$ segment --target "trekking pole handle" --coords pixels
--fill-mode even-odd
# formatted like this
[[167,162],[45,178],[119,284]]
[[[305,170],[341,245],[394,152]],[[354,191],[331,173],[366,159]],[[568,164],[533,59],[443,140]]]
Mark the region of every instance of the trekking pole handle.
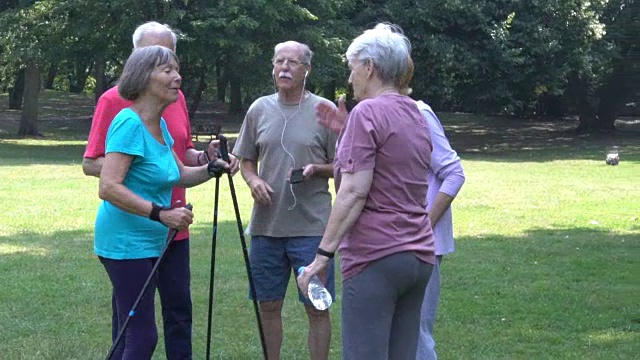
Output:
[[223,135],[218,133],[217,137],[218,138],[220,147],[219,148],[220,155],[222,159],[223,160],[228,163],[230,162],[229,154],[228,149],[228,142],[227,138]]

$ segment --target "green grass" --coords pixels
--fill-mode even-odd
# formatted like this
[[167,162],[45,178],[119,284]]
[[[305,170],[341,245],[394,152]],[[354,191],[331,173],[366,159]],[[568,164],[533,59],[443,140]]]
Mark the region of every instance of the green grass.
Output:
[[[596,137],[575,137],[557,129],[567,124],[516,123],[454,114],[443,118],[454,146],[460,151],[468,180],[454,205],[457,251],[442,262],[443,289],[436,330],[440,359],[637,359],[640,352],[640,202],[640,141],[637,134]],[[52,127],[45,140],[13,139],[5,132],[0,147],[0,359],[102,359],[110,345],[110,283],[92,250],[92,231],[98,200],[96,179],[83,176],[80,165],[86,133],[65,136]],[[213,336],[214,359],[256,359],[262,356],[252,305],[247,298],[246,274],[227,181],[222,178],[217,255]],[[196,214],[191,241],[195,360],[204,358],[205,349],[214,184],[210,182],[187,192]],[[307,321],[293,290],[285,301],[283,359],[307,359],[306,339]],[[333,328],[331,359],[340,359],[340,297],[332,308]],[[252,197],[239,176],[235,180],[243,222],[248,222]],[[623,148],[620,166],[604,165],[604,148],[613,141]],[[164,359],[164,348],[160,340],[154,359]]]

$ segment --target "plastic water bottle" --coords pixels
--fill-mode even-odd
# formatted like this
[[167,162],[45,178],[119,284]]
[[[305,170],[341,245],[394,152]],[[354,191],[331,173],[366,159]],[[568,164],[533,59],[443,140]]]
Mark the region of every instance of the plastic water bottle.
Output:
[[[314,307],[319,310],[325,310],[329,308],[332,303],[332,298],[330,294],[316,275],[311,277],[308,287],[308,296]],[[298,277],[305,271],[305,267],[300,267],[298,270]]]

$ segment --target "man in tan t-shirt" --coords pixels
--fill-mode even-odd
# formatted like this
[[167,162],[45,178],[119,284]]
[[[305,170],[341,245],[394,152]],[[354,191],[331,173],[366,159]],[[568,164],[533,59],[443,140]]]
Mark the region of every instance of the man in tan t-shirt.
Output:
[[[307,45],[292,41],[276,44],[273,61],[273,76],[277,90],[275,94],[259,98],[249,108],[233,152],[241,161],[241,173],[251,190],[255,202],[248,231],[251,235],[250,259],[263,326],[269,360],[279,359],[282,340],[282,308],[287,287],[291,275],[298,267],[308,265],[314,258],[331,210],[331,198],[327,179],[333,176],[336,135],[316,122],[315,107],[318,103],[329,101],[304,90],[306,79],[310,72],[312,52]],[[308,345],[311,359],[327,359],[331,334],[331,328],[329,312],[316,310],[307,298],[299,294],[300,300],[304,302],[310,325]],[[331,294],[335,298],[333,262],[327,274],[326,286]],[[299,174],[291,174],[294,169],[301,169],[302,180],[294,178]]]

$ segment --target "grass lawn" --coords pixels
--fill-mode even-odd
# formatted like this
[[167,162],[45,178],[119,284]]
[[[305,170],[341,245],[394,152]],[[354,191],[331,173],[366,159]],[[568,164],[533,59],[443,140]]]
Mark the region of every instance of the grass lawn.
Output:
[[[454,204],[457,251],[442,262],[443,290],[435,332],[440,359],[640,359],[640,183],[640,134],[621,132],[613,136],[575,136],[565,130],[576,123],[519,121],[452,114],[442,118],[453,145],[461,155],[468,180]],[[71,98],[56,104],[57,97],[45,93],[41,125],[42,139],[13,139],[20,113],[6,110],[6,95],[0,97],[0,341],[0,359],[103,359],[110,345],[110,282],[93,252],[93,224],[98,203],[96,179],[84,176],[80,166],[92,109],[86,98]],[[252,304],[247,299],[246,274],[226,177],[221,182],[213,335],[214,359],[261,359],[261,351]],[[194,306],[194,359],[203,359],[205,350],[214,185],[213,181],[187,191],[196,215],[191,237],[192,287]],[[306,344],[307,321],[294,291],[289,291],[284,311],[283,359],[309,359]],[[333,328],[331,359],[340,359],[340,297],[332,308]],[[248,222],[252,201],[248,190],[239,176],[234,179],[244,224]],[[605,147],[616,144],[622,148],[620,166],[607,166],[604,162]],[[164,347],[160,340],[154,359],[164,359]]]

